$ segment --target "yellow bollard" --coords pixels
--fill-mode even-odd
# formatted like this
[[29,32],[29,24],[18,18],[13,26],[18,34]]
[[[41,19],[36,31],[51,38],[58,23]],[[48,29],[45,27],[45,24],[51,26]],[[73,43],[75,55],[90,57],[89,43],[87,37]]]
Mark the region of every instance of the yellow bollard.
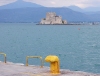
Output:
[[46,57],[45,60],[46,62],[50,62],[50,67],[52,75],[53,74],[59,74],[60,73],[60,69],[59,71],[60,67],[59,63],[60,65],[59,58],[57,56],[53,55],[50,55]]

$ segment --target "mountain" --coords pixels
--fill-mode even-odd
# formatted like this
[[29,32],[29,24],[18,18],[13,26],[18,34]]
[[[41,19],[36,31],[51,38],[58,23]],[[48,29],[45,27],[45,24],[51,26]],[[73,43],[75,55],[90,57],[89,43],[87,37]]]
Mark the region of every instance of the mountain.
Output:
[[28,7],[29,8],[22,8],[12,9],[8,9],[0,10],[0,22],[38,22],[43,18],[45,18],[47,12],[56,12],[56,14],[62,16],[63,19],[68,21],[68,22],[72,21],[71,22],[75,21],[73,22],[78,21],[91,21],[91,17],[83,13],[74,11],[68,8],[50,8],[42,7],[34,8],[36,7],[32,8]]
[[88,14],[94,14],[96,12],[100,11],[100,7],[92,7],[80,8],[77,6],[74,5],[66,7],[69,8],[75,11],[82,12]]
[[69,8],[75,11],[82,12],[83,12],[83,9],[82,9],[77,6],[74,5],[66,7]]
[[33,3],[29,2],[26,2],[22,0],[17,0],[17,1],[6,5],[0,6],[0,9],[12,9],[19,8],[32,7],[43,7],[43,6]]
[[89,7],[82,9],[86,12],[96,12],[100,11],[100,7]]
[[96,19],[93,21],[100,21],[100,11],[96,12],[92,14],[89,14],[89,17],[90,15],[92,19]]

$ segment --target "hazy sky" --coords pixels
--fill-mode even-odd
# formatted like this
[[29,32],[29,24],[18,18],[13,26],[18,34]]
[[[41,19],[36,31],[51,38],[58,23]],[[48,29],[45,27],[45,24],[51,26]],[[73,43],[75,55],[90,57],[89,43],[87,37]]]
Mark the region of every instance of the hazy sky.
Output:
[[[36,3],[47,7],[64,7],[72,5],[74,5],[78,6],[82,8],[89,7],[89,6],[98,7],[99,6],[100,8],[100,0],[24,0],[24,1]],[[3,5],[13,2],[18,1],[16,0],[0,0],[0,6]]]

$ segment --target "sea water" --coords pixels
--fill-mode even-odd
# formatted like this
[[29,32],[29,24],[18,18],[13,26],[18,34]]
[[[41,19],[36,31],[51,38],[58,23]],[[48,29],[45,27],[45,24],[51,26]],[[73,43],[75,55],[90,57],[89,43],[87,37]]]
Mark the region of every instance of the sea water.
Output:
[[[63,69],[68,69],[74,71],[82,71],[87,72],[100,73],[100,25],[37,25],[33,23],[0,23],[0,52],[3,52],[7,54],[7,61],[13,62],[16,63],[26,63],[26,56],[41,56],[44,58],[49,55],[56,55],[59,57],[60,61],[60,68]],[[39,59],[29,59],[29,64],[36,65],[40,65]],[[46,66],[50,66],[48,65],[50,64],[45,62],[44,65]],[[3,60],[3,58],[0,54],[0,60]]]

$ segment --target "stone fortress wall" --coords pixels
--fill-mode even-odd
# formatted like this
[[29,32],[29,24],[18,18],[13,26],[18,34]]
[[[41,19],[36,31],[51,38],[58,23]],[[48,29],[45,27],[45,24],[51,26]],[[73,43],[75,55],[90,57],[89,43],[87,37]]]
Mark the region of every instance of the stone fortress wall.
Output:
[[62,20],[62,17],[61,16],[57,16],[55,12],[49,12],[46,14],[46,18],[43,18],[40,23],[41,24],[67,24],[67,21],[66,20]]

